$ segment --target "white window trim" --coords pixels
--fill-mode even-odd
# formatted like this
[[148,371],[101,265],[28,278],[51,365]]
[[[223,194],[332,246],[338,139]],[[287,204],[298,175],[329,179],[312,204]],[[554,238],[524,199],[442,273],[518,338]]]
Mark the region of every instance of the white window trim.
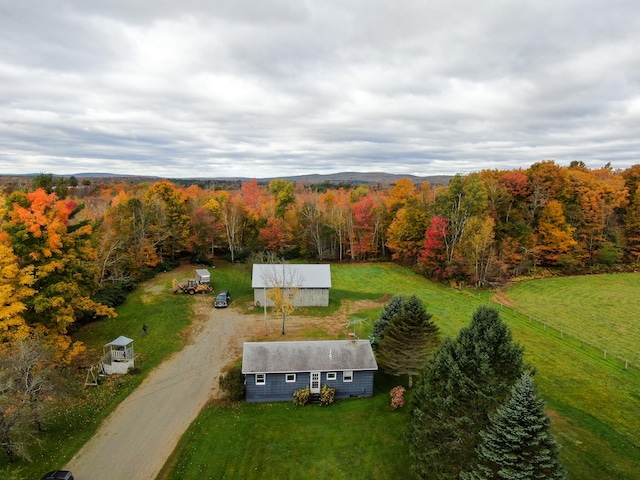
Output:
[[255,377],[255,384],[258,385],[265,385],[266,383],[266,374],[262,373],[258,373]]
[[351,370],[346,370],[348,371],[343,371],[343,382],[346,383],[351,383],[353,380],[353,371]]
[[326,376],[326,380],[329,381],[336,380],[337,378],[337,373],[335,372],[327,372]]
[[[285,379],[286,383],[295,383],[296,381],[296,374],[295,374],[289,373],[291,374],[285,374]],[[292,377],[291,379],[289,378]]]

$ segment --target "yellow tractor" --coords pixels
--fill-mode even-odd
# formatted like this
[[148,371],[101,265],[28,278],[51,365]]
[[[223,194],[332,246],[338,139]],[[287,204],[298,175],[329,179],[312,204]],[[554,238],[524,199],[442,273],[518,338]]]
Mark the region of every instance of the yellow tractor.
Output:
[[187,280],[186,284],[181,284],[175,279],[173,279],[173,294],[177,293],[181,291],[188,294],[192,295],[198,293],[209,293],[213,292],[213,288],[208,284],[200,283],[193,279]]

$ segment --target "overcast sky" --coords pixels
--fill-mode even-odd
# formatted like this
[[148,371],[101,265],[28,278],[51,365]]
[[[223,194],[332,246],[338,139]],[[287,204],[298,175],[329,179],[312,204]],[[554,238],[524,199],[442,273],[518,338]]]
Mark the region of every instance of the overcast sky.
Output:
[[640,5],[639,0],[430,0],[309,0],[70,0],[64,1],[0,0],[0,173],[42,173],[69,174],[97,172],[183,177],[264,177],[352,171],[424,175],[466,173],[486,168],[513,169],[551,158],[563,166],[577,159],[596,169],[610,162],[615,169],[640,163]]

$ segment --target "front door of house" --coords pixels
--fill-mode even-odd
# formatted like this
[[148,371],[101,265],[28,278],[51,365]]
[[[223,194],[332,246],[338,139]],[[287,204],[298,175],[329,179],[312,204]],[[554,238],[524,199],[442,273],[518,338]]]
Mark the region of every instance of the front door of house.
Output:
[[320,372],[311,372],[310,377],[310,393],[314,394],[315,393],[320,393]]

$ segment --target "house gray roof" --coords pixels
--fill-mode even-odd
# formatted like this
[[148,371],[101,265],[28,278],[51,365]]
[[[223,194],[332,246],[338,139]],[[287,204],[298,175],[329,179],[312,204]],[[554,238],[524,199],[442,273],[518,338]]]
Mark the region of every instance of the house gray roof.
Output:
[[369,340],[333,340],[331,341],[301,341],[279,342],[244,342],[242,369],[242,374],[257,373],[282,373],[320,371],[351,370],[377,370],[378,368]]
[[284,277],[284,287],[305,288],[331,288],[330,264],[254,264],[252,275],[252,288],[270,288],[282,283]]

